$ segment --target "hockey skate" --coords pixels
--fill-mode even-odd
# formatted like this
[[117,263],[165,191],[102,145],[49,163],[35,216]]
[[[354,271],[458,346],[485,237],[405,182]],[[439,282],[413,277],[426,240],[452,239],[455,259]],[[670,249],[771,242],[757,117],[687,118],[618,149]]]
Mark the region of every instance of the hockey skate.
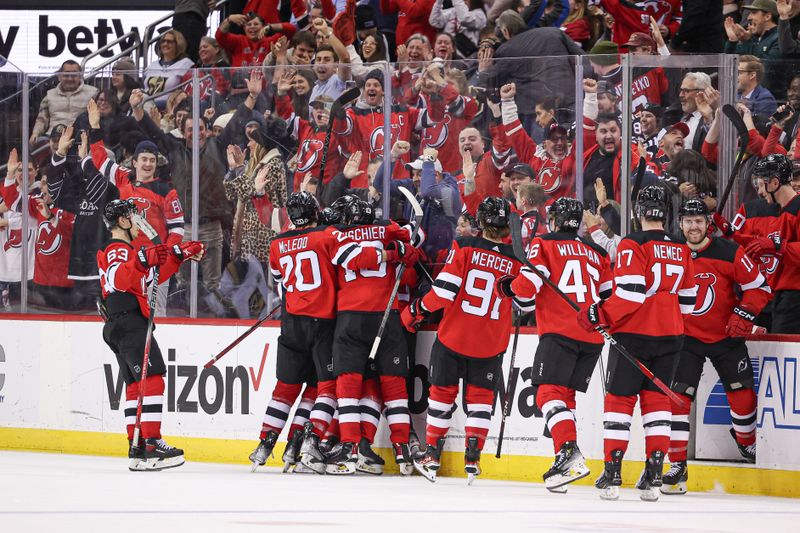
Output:
[[335,436],[330,436],[332,437],[325,438],[320,441],[319,448],[320,452],[327,457],[332,453],[335,453],[335,451],[340,442],[339,438]]
[[687,491],[688,469],[686,461],[678,461],[671,464],[670,470],[663,476],[660,491],[663,494],[676,495],[685,494]]
[[286,473],[292,471],[298,460],[301,447],[303,440],[303,430],[296,430],[287,443],[286,447],[282,456],[282,460],[284,464],[283,472]]
[[305,436],[300,451],[300,462],[295,467],[295,472],[302,467],[318,474],[325,474],[325,466],[326,459],[324,455],[320,450],[320,444],[319,437],[313,433],[313,425],[310,421],[305,424]]
[[129,441],[129,471],[141,471],[146,470],[146,463],[144,454],[145,446],[145,440],[140,437],[138,446],[133,446],[132,441]]
[[341,446],[336,454],[330,457],[326,466],[326,473],[332,475],[351,475],[355,473],[357,464],[359,460],[359,456],[356,444],[349,442],[344,442]]
[[413,474],[414,469],[411,452],[408,444],[400,443],[393,443],[393,448],[395,459],[400,471],[400,474],[404,476],[409,476]]
[[604,500],[617,500],[619,497],[621,482],[621,470],[622,460],[624,453],[622,450],[614,450],[611,452],[612,460],[606,462],[604,470],[600,477],[595,481],[595,487],[601,490],[600,498]]
[[261,439],[256,449],[250,454],[249,459],[252,464],[251,472],[255,472],[259,466],[263,466],[271,455],[279,435],[273,431],[268,431],[264,439]]
[[419,439],[415,431],[412,429],[409,435],[409,447],[410,457],[412,458],[419,454],[422,450]]
[[145,470],[150,471],[158,471],[181,466],[185,462],[183,450],[173,447],[168,444],[161,438],[150,438],[145,440],[144,458],[146,465]]
[[472,484],[476,478],[481,473],[480,464],[480,459],[481,451],[479,448],[477,437],[469,437],[467,440],[467,444],[465,452],[465,472],[467,475],[468,481],[468,485]]
[[358,461],[355,469],[359,472],[375,475],[382,475],[385,461],[372,450],[370,442],[365,438],[362,437],[358,446]]
[[635,487],[640,490],[640,499],[644,501],[657,501],[659,497],[659,490],[662,485],[662,476],[664,456],[664,452],[658,451],[654,451],[650,457],[645,461],[645,467]]
[[440,467],[440,459],[445,440],[443,438],[438,440],[437,446],[427,445],[427,448],[413,457],[414,468],[430,482],[435,482],[437,472]]
[[589,475],[590,471],[575,441],[567,441],[562,446],[555,458],[553,465],[543,476],[546,488],[552,492],[564,493],[568,484],[583,478]]
[[[740,444],[737,439],[736,443],[740,453],[746,462],[755,464],[756,460],[756,443],[749,445],[744,445]],[[736,439],[736,434],[733,428],[730,428],[730,432],[735,441]]]

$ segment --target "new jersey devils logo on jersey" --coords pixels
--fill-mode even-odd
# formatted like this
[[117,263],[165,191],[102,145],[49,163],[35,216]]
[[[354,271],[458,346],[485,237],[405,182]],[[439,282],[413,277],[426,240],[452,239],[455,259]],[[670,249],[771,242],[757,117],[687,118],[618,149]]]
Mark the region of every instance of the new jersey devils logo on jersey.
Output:
[[22,243],[22,229],[7,230],[7,240],[4,244],[4,251],[7,251],[12,248],[20,248]]
[[[384,139],[383,126],[379,126],[374,129],[370,135],[370,149],[373,155],[377,153],[382,153],[383,151]],[[392,131],[391,136],[391,144],[394,144],[399,138],[401,129],[401,125],[392,123],[391,127]]]
[[317,139],[307,139],[302,143],[297,162],[297,172],[306,172],[313,168],[320,160],[323,146],[323,142]]
[[539,173],[538,180],[539,184],[543,187],[546,193],[550,194],[556,191],[561,186],[561,176],[557,169],[550,167],[546,167]]
[[698,286],[697,296],[695,308],[692,313],[695,316],[700,316],[705,314],[712,309],[715,301],[715,284],[717,280],[715,274],[708,272],[703,272],[695,275],[696,282]]
[[143,217],[146,218],[147,212],[151,205],[150,201],[144,198],[134,196],[129,199],[133,200],[136,205],[138,213]]
[[44,255],[53,255],[58,251],[62,243],[62,235],[55,231],[55,230],[49,222],[44,221],[39,224],[38,233],[38,238],[36,244],[37,253]]
[[425,128],[422,139],[423,146],[437,149],[443,146],[447,140],[449,133],[449,124],[451,120],[451,116],[446,114],[443,121],[435,124],[431,127]]

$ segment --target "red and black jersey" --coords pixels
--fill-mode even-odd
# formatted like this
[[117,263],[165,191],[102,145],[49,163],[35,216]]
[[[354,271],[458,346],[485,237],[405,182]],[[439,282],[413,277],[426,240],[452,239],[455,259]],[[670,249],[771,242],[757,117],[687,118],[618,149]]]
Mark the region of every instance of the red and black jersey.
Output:
[[[123,240],[113,239],[97,252],[97,260],[103,299],[110,315],[135,309],[134,302],[138,303],[138,309],[145,318],[149,318],[149,306],[147,296],[147,290],[153,279],[153,269],[148,269],[146,273],[141,271],[136,254],[139,248]],[[159,270],[159,283],[164,282],[178,270],[180,262],[174,254],[170,253],[166,262]]]
[[442,120],[424,129],[421,136],[419,153],[422,153],[424,149],[429,147],[438,150],[438,159],[442,165],[443,171],[455,175],[457,171],[461,169],[463,161],[459,148],[459,134],[465,128],[469,127],[479,108],[478,102],[474,99],[467,96],[459,96],[447,107]]
[[[494,291],[495,281],[502,276],[518,276],[521,265],[510,245],[498,243],[479,237],[464,237],[454,241],[445,265],[434,281],[433,290],[427,293],[422,300],[424,307],[432,311],[443,309],[444,314],[438,329],[438,339],[448,349],[467,357],[486,358],[495,356],[505,351],[512,326],[511,299],[499,298]],[[533,299],[520,297],[515,300],[523,311],[533,310]]]
[[684,315],[690,314],[694,308],[697,291],[690,251],[687,245],[661,230],[652,230],[634,233],[622,239],[617,248],[617,257],[614,272],[614,291],[610,298],[601,306],[611,324],[612,332],[622,332],[656,337],[680,335],[684,333]]
[[293,315],[300,315],[331,320],[336,315],[337,267],[356,270],[363,269],[377,270],[381,264],[381,250],[376,248],[371,249],[363,248],[348,238],[339,230],[331,226],[326,226],[290,231],[280,234],[271,242],[269,259],[270,269],[275,279],[280,282],[287,312]]
[[697,285],[697,300],[693,311],[685,320],[685,334],[705,343],[715,343],[727,338],[725,327],[733,311],[734,306],[739,305],[758,315],[771,297],[771,291],[757,264],[746,255],[743,248],[734,242],[719,238],[710,238],[709,243],[702,249],[691,252],[694,268],[694,274]]
[[[114,185],[119,189],[121,199],[133,199],[137,206],[138,211],[157,232],[162,241],[169,245],[179,244],[183,239],[184,231],[184,212],[176,190],[169,182],[158,179],[145,183],[135,181],[135,177],[130,170],[125,169],[109,159],[102,140],[91,143],[91,151],[92,161],[96,168]],[[133,244],[138,245],[149,244],[149,239],[141,232]],[[92,130],[93,137],[97,135],[98,130]]]
[[[663,25],[669,29],[669,35],[666,37],[671,37],[675,35],[679,27],[683,17],[681,0],[639,0],[641,1],[635,2],[637,6],[646,11],[654,18],[659,25]],[[649,34],[649,28],[644,32]]]
[[53,211],[50,219],[45,219],[37,212],[38,226],[34,274],[34,283],[45,286],[66,287],[71,287],[75,284],[68,276],[73,229],[76,218],[74,214],[62,209],[57,209]]
[[[384,312],[394,286],[396,271],[395,265],[391,263],[382,263],[375,268],[348,269],[344,268],[339,269],[338,276],[338,282],[337,311]],[[380,221],[370,225],[351,226],[339,228],[344,237],[359,244],[362,248],[373,247],[383,250],[390,242],[397,241],[410,242],[409,230],[392,221]],[[396,298],[392,309],[398,309],[398,302]]]
[[[535,268],[551,281],[574,302],[582,307],[588,304],[610,296],[612,287],[610,263],[607,253],[599,247],[569,233],[553,232],[533,239],[528,250],[528,259]],[[601,344],[604,338],[597,332],[588,332],[576,327],[574,310],[555,292],[543,283],[539,276],[524,266],[512,285],[512,290],[520,297],[536,297],[536,322],[539,335],[555,334],[583,342]]]
[[773,290],[777,291],[792,290],[800,290],[800,194],[796,194],[790,202],[780,210],[780,214],[768,226],[766,236],[778,236],[782,244],[777,254],[778,264],[777,272],[771,281]]
[[[767,202],[762,197],[742,204],[731,222],[733,232],[732,239],[742,246],[746,246],[755,237],[769,235],[771,226],[780,213],[780,205],[775,203]],[[773,278],[777,272],[778,264],[777,256],[772,254],[762,256],[759,261],[759,268],[765,276],[770,286],[774,286]]]

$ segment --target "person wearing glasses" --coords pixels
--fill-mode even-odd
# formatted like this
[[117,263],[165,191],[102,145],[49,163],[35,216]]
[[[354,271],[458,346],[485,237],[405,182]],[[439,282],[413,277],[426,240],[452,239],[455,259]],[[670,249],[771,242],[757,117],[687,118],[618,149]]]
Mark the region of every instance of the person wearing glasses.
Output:
[[684,77],[681,83],[679,91],[679,97],[681,109],[684,114],[681,121],[687,125],[689,129],[688,135],[684,136],[684,146],[699,151],[709,127],[704,116],[698,108],[697,98],[699,94],[702,99],[705,90],[711,86],[711,79],[708,74],[700,72],[689,72]]
[[145,88],[149,96],[156,96],[154,101],[159,110],[164,110],[171,93],[176,86],[180,84],[185,73],[193,66],[193,62],[187,55],[187,46],[185,38],[178,30],[170,29],[163,33],[157,44],[156,50],[159,60],[149,64],[145,72]]
[[756,56],[750,55],[742,55],[739,59],[737,86],[737,99],[746,105],[750,110],[753,115],[771,116],[777,108],[777,104],[775,98],[771,92],[761,85],[764,79],[765,71],[763,63]]
[[85,110],[90,99],[94,98],[98,91],[96,87],[84,84],[80,65],[75,60],[67,60],[61,66],[57,74],[59,83],[55,88],[48,90],[39,107],[39,111],[34,124],[30,138],[30,144],[34,144],[40,137],[47,137],[57,125],[67,126],[72,124],[78,115]]

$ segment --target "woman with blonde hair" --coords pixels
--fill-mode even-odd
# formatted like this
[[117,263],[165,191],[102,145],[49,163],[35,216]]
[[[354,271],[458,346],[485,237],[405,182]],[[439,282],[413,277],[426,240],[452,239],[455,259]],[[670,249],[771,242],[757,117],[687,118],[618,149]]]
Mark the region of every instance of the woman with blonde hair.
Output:
[[185,38],[178,30],[170,29],[163,33],[156,44],[156,50],[159,60],[148,65],[145,74],[145,88],[149,96],[156,96],[155,103],[162,111],[166,105],[169,94],[181,81],[186,72],[193,66],[192,60],[187,57],[186,50],[187,46]]

